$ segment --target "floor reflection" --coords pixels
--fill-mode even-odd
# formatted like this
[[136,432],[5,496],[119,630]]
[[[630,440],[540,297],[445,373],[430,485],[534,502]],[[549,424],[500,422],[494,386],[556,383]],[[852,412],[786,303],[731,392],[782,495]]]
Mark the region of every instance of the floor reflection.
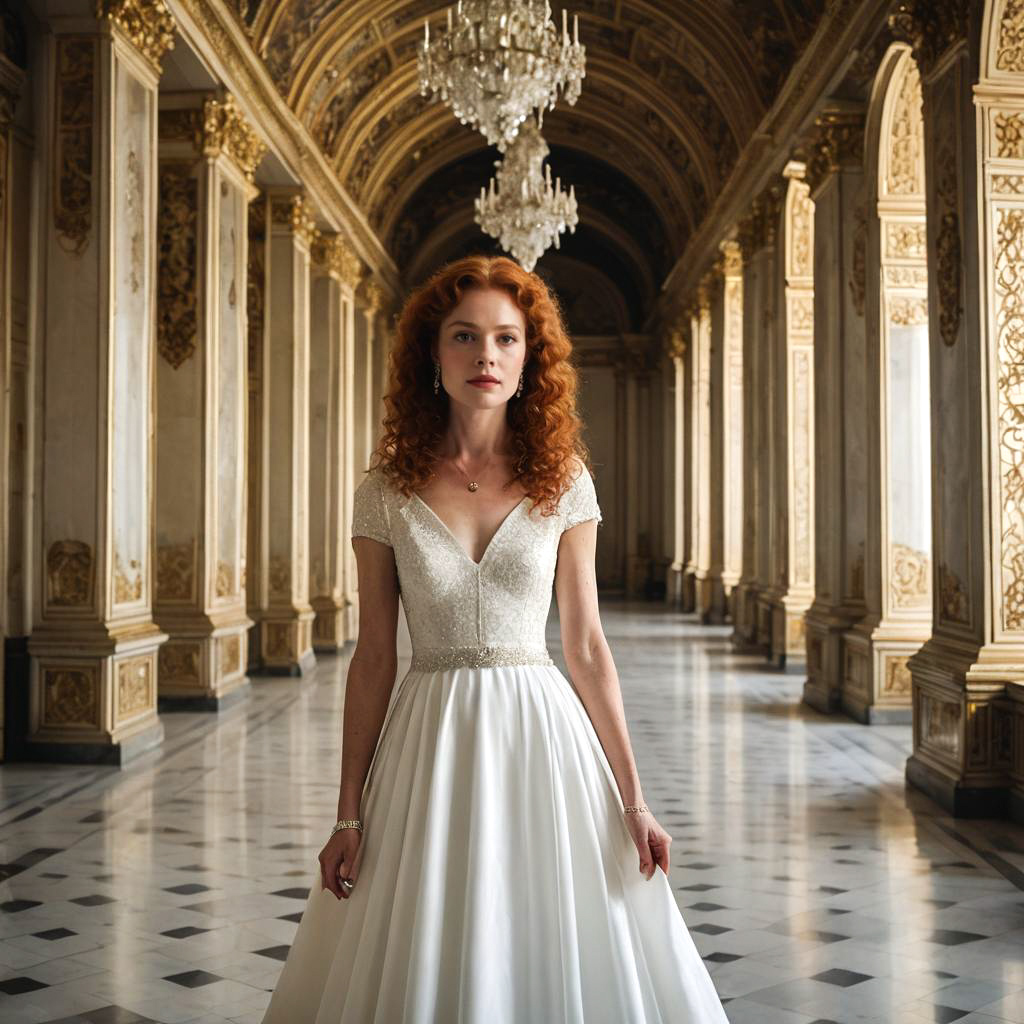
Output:
[[[954,820],[903,781],[903,764],[910,751],[909,726],[864,726],[821,715],[799,702],[802,676],[767,669],[759,658],[732,654],[726,628],[701,626],[694,619],[645,604],[603,602],[603,620],[617,663],[645,798],[673,837],[671,879],[681,909],[734,1024],[975,1022],[1024,1021],[1024,830],[1004,822]],[[0,768],[0,1021],[258,1022],[291,939],[320,844],[334,819],[345,658],[324,659],[308,680],[254,678],[250,699],[217,718],[196,714],[167,715],[164,748],[127,770],[15,765]],[[557,621],[549,623],[549,648],[560,663]]]

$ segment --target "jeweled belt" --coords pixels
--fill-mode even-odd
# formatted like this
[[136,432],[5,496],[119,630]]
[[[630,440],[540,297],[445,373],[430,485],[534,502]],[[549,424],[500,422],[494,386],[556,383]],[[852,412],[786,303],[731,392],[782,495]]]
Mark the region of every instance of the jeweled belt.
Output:
[[466,645],[414,650],[410,666],[411,670],[431,672],[460,667],[491,667],[525,665],[554,665],[547,648],[534,645]]

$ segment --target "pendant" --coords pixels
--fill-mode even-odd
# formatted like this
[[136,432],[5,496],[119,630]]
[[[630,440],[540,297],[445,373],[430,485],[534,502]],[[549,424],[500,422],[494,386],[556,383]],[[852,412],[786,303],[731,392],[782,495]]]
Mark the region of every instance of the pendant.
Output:
[[468,483],[468,491],[474,492],[478,489],[478,485],[475,481]]

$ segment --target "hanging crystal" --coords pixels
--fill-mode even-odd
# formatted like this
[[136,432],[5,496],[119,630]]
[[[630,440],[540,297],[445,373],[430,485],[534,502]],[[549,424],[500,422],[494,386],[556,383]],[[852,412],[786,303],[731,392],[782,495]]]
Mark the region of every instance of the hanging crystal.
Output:
[[567,12],[563,9],[560,34],[552,21],[549,0],[461,0],[447,10],[446,29],[432,37],[428,20],[424,26],[424,37],[417,50],[421,96],[431,91],[452,108],[456,118],[480,132],[503,152],[531,112],[552,108],[560,97],[572,106],[577,101],[585,71],[585,48],[578,40],[578,15],[573,15],[573,31],[570,37]]
[[577,205],[573,186],[567,194],[561,187],[559,177],[552,183],[550,165],[543,163],[549,154],[549,147],[541,135],[536,120],[530,117],[507,148],[503,159],[496,162],[496,173],[475,201],[475,219],[484,232],[498,239],[502,247],[514,256],[527,271],[532,271],[538,259],[553,244],[558,249],[560,234],[568,228],[572,234],[578,222]]

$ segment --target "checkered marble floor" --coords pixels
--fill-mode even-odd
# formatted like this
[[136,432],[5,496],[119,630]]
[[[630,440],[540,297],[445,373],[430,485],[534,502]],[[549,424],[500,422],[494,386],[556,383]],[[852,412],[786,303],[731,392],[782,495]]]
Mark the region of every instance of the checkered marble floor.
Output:
[[[726,628],[706,626],[657,606],[603,602],[603,620],[617,663],[646,800],[674,838],[670,877],[683,914],[734,1024],[880,1024],[1024,1022],[1024,829],[1002,822],[953,820],[902,781],[910,728],[862,725],[823,716],[800,704],[802,676],[768,670],[759,658],[732,654]],[[324,659],[307,680],[255,678],[250,699],[221,715],[167,714],[164,747],[128,770],[8,764],[0,774],[0,1022],[26,1022],[258,1022],[293,936],[317,853],[334,815],[345,658]],[[548,645],[559,662],[557,622],[551,619]]]

